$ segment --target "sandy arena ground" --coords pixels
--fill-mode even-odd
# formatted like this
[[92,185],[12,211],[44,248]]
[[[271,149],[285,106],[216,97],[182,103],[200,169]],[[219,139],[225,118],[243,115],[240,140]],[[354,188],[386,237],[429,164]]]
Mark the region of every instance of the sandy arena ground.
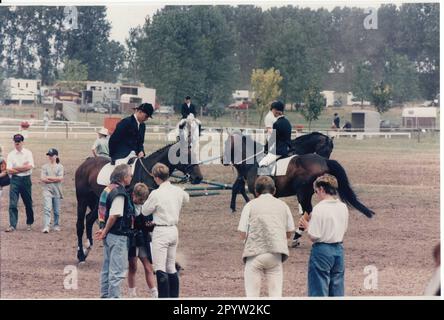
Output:
[[[363,203],[376,212],[376,217],[370,220],[355,210],[351,210],[349,228],[345,238],[346,280],[346,296],[402,296],[421,295],[433,271],[432,248],[439,240],[439,145],[438,136],[418,142],[414,139],[371,139],[360,141],[342,138],[336,142],[332,158],[337,160],[344,166],[355,189]],[[33,191],[35,218],[34,231],[26,232],[24,207],[20,201],[18,232],[8,234],[2,231],[8,226],[8,188],[4,189],[0,210],[1,280],[1,298],[98,298],[102,251],[101,245],[96,243],[85,264],[78,268],[78,290],[68,290],[64,288],[65,266],[76,265],[76,206],[74,188],[74,171],[88,154],[93,139],[75,139],[65,140],[61,137],[55,137],[47,140],[28,138],[26,146],[33,151],[37,168],[33,174]],[[218,196],[193,198],[183,209],[179,226],[180,241],[178,259],[185,269],[181,275],[181,297],[244,297],[243,278],[243,267],[241,256],[243,245],[236,230],[240,213],[232,214],[228,211],[230,191],[224,191]],[[62,232],[42,234],[42,210],[41,187],[38,182],[41,166],[46,162],[45,153],[49,147],[58,148],[66,173],[61,218]],[[305,235],[300,248],[290,250],[290,258],[284,265],[284,295],[293,297],[306,296],[307,265],[311,244]],[[204,166],[203,172],[206,179],[217,181],[233,182],[234,174],[231,167],[213,166]],[[378,271],[376,287],[369,289],[365,287],[366,274],[364,268],[372,264]],[[139,296],[148,297],[139,264],[138,283]],[[286,198],[295,218],[298,219],[297,204],[294,198]],[[0,142],[9,151],[12,147],[9,138],[1,137]],[[238,210],[242,209],[243,201],[238,197]],[[127,294],[126,280],[123,286],[123,294]],[[153,150],[154,146],[149,142],[146,149]]]

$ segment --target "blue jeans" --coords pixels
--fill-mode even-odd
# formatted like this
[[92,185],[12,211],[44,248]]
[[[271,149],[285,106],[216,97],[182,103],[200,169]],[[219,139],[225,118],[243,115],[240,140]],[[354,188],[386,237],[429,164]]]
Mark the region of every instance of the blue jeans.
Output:
[[61,199],[57,197],[53,197],[46,195],[44,195],[44,213],[43,222],[44,228],[49,228],[51,220],[51,212],[53,209],[54,213],[54,227],[59,226],[59,222],[60,206]]
[[312,297],[329,296],[344,296],[344,256],[342,243],[331,244],[323,243],[316,243],[313,244],[309,261],[308,276],[308,296]]
[[109,232],[104,240],[103,267],[102,267],[100,284],[101,288],[101,298],[120,298],[120,286],[123,280],[125,279],[128,268],[128,236],[115,235],[110,233]]

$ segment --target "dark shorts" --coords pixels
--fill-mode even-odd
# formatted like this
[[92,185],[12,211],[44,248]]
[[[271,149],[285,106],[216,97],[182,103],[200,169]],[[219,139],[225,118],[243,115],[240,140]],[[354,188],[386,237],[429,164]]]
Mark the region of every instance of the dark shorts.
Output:
[[149,261],[152,265],[152,258],[150,244],[148,246],[134,247],[129,248],[128,255],[129,259],[136,257],[143,258],[148,258]]

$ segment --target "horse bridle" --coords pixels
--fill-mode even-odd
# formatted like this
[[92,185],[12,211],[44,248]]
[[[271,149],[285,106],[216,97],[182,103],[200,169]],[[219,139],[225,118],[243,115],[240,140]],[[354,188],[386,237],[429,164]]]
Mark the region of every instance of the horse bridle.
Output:
[[[184,180],[189,180],[190,176],[190,174],[188,173],[186,173],[187,172],[189,168],[194,166],[197,164],[190,164],[185,167],[185,174],[185,176],[181,179]],[[144,164],[142,160],[142,159],[138,158],[140,159],[138,159],[142,167],[146,173],[154,179],[154,175],[150,172]]]

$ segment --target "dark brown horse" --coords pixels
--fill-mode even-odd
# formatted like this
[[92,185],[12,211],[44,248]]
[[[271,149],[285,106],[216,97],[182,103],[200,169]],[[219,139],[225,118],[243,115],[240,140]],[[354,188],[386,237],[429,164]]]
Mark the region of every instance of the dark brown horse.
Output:
[[[75,174],[75,180],[77,203],[77,227],[78,246],[77,257],[80,262],[85,261],[87,255],[93,243],[92,234],[93,223],[98,219],[98,207],[99,197],[105,186],[97,185],[97,177],[101,169],[110,161],[103,157],[96,157],[94,158],[88,158],[80,165]],[[159,162],[168,166],[171,174],[176,169],[181,171],[187,176],[191,183],[196,184],[200,183],[203,178],[199,166],[191,164],[172,164],[169,158],[169,152],[172,147],[177,147],[177,144],[171,144],[160,149],[140,161],[136,161],[132,182],[129,188],[131,190],[135,183],[140,182],[144,182],[151,189],[157,189],[156,185],[150,171],[154,165]],[[83,236],[85,225],[85,214],[86,216],[86,232],[89,243],[85,252],[83,246]],[[88,207],[90,212],[86,214]]]
[[[296,138],[291,141],[290,154],[302,155],[304,154],[315,153],[327,159],[329,159],[334,147],[333,138],[318,132],[314,132]],[[233,213],[236,211],[236,199],[239,192],[247,202],[250,200],[245,191],[245,183],[250,166],[245,164],[237,164],[232,161],[228,161],[237,170],[237,177],[232,189],[232,193],[230,207]],[[237,133],[232,135],[231,141],[227,141],[227,143],[231,144],[232,150],[231,154],[234,155],[234,144],[241,144],[246,145],[247,141],[250,137]],[[260,153],[264,148],[262,144],[256,143],[255,146],[254,153]],[[242,147],[242,152],[245,160],[249,152],[245,150],[248,148]],[[229,144],[224,147],[230,148]]]
[[[311,153],[294,157],[289,163],[286,175],[274,177],[276,188],[276,197],[283,197],[296,195],[298,200],[304,212],[310,214],[312,210],[312,205],[311,200],[314,192],[313,183],[316,178],[325,173],[329,173],[336,177],[338,181],[338,192],[342,201],[351,206],[370,218],[374,215],[373,211],[369,209],[359,201],[349,182],[347,175],[344,169],[337,161],[327,159],[318,154]],[[248,185],[249,191],[254,194],[254,184],[257,177],[258,162],[256,154],[260,153],[260,145],[248,151],[248,144],[245,139],[241,139],[242,143],[240,147],[236,142],[236,134],[231,134],[225,143],[224,164],[227,159],[238,166],[245,175]],[[242,147],[242,155],[240,163],[235,158],[235,148]]]

